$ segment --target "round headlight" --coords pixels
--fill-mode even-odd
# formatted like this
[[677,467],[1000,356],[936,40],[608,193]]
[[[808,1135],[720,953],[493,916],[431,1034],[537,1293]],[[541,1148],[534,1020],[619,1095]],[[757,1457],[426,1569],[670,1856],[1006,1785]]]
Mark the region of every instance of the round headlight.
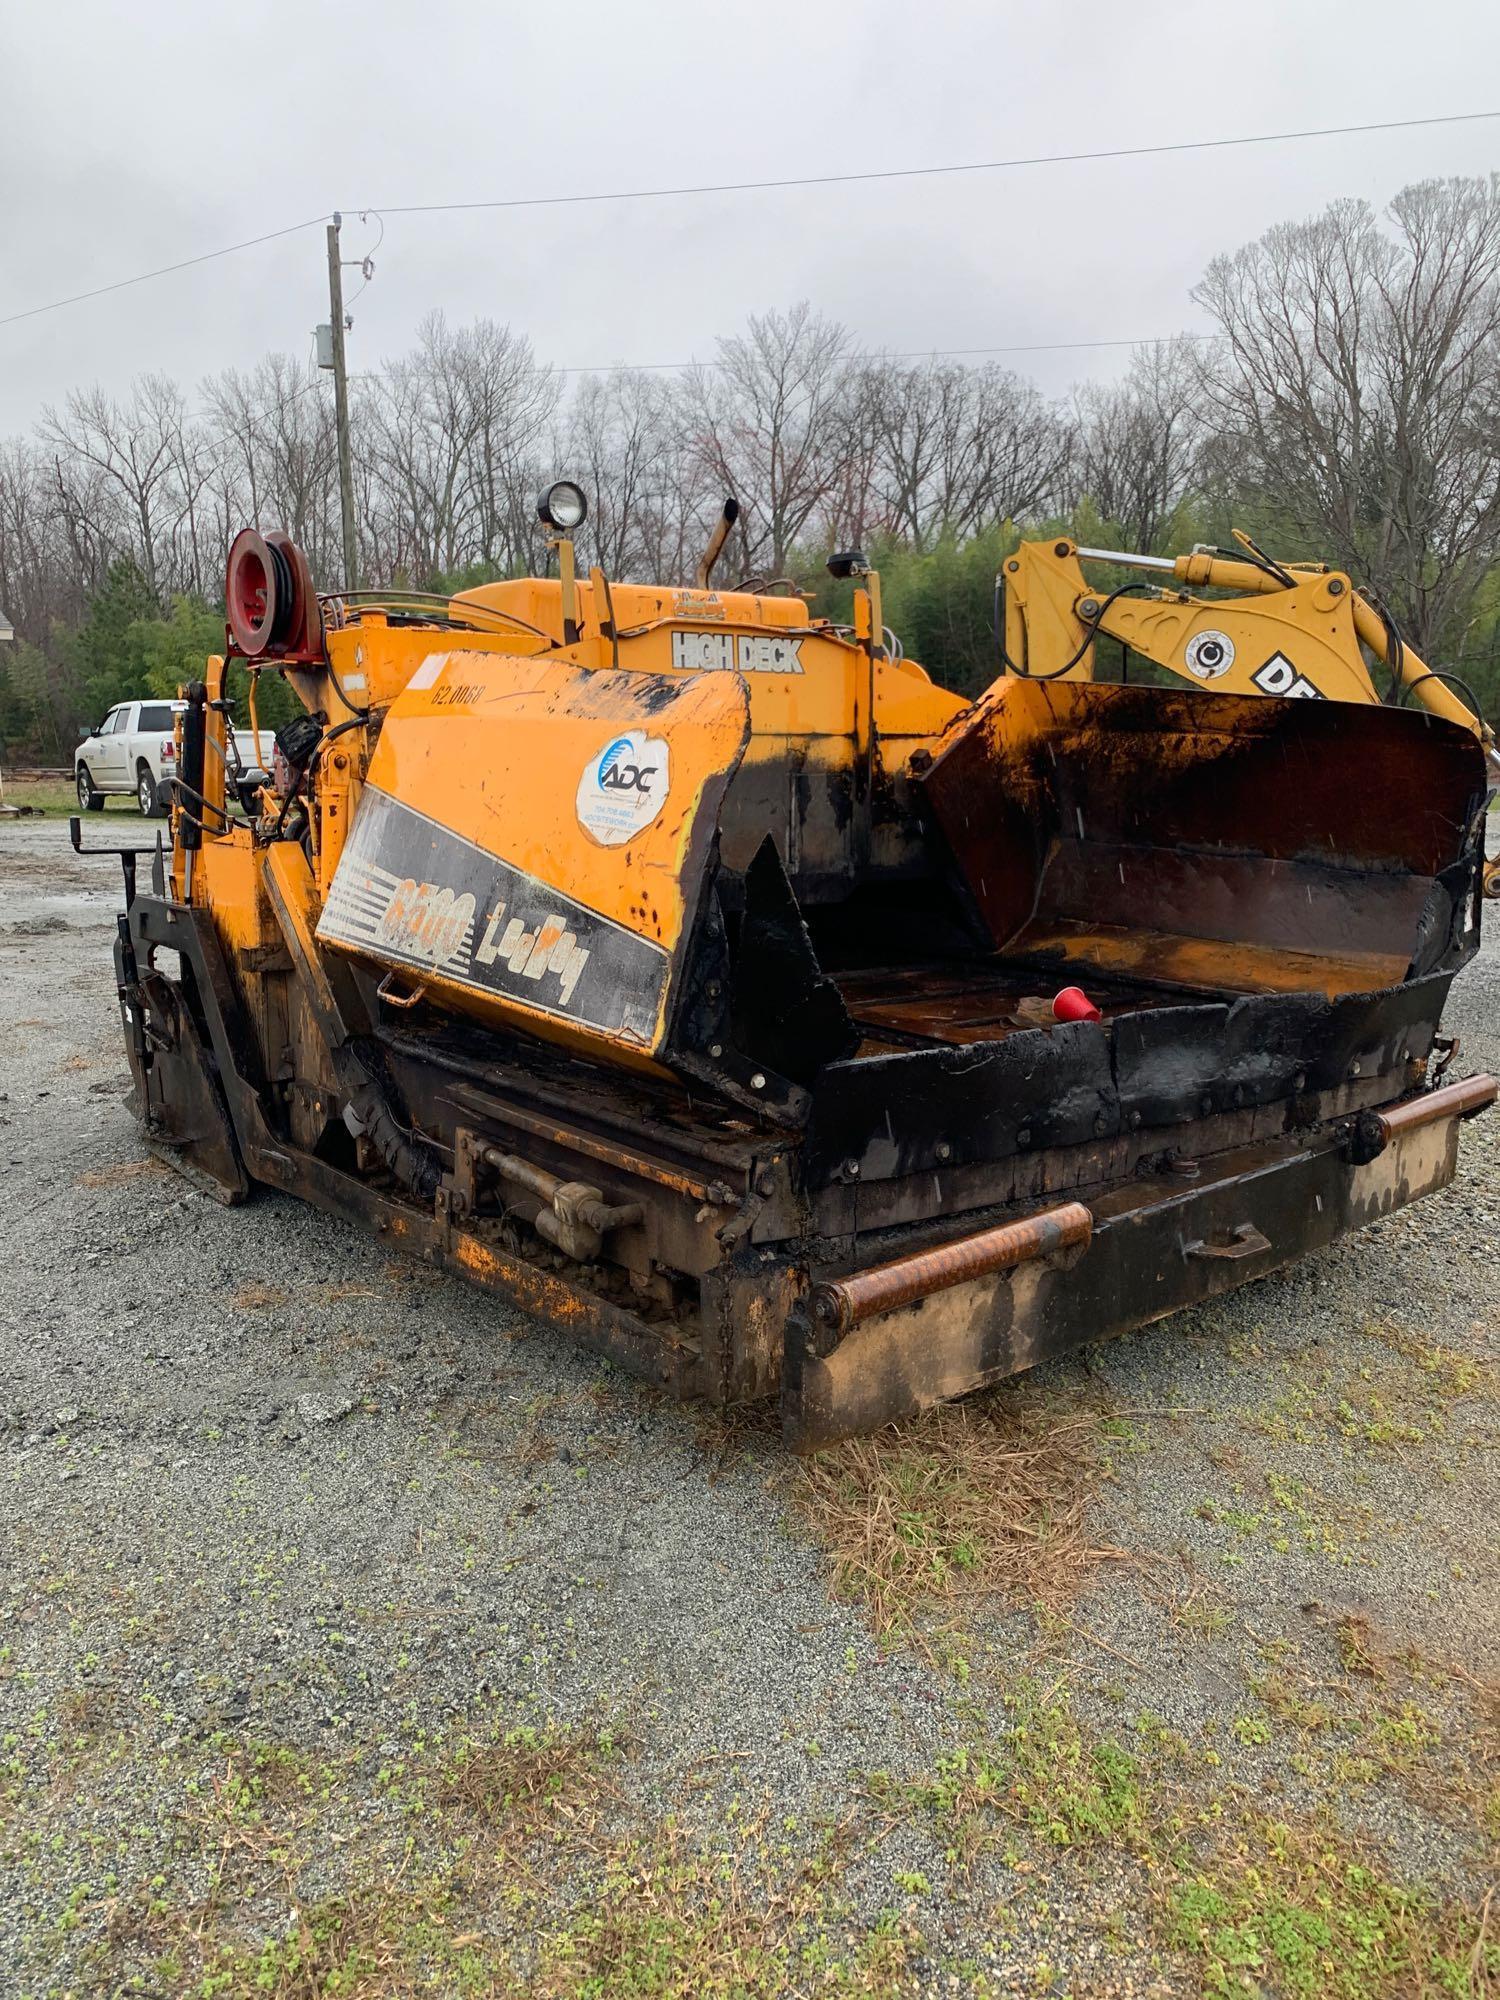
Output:
[[825,565],[828,574],[839,581],[869,574],[869,567],[863,552],[858,550],[831,553]]
[[564,533],[572,533],[584,523],[587,515],[587,500],[582,488],[573,481],[556,481],[539,496],[537,504],[538,517],[545,523]]

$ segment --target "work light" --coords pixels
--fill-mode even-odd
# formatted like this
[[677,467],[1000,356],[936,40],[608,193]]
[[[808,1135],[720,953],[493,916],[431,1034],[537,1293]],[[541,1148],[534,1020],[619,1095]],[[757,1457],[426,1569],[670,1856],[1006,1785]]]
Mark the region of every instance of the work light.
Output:
[[838,581],[869,574],[869,567],[863,552],[858,549],[833,553],[826,561],[827,573]]
[[565,534],[571,534],[583,525],[587,515],[587,500],[582,488],[574,482],[564,480],[556,482],[543,491],[537,502],[538,517],[544,523]]

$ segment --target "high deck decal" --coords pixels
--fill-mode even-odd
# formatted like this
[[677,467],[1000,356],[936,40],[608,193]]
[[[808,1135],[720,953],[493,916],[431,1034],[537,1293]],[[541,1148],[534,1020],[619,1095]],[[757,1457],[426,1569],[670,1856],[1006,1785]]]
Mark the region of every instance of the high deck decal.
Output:
[[801,661],[801,639],[774,632],[736,635],[728,632],[673,631],[672,638],[672,661],[674,668],[695,672],[736,668],[742,673],[802,675],[805,670]]

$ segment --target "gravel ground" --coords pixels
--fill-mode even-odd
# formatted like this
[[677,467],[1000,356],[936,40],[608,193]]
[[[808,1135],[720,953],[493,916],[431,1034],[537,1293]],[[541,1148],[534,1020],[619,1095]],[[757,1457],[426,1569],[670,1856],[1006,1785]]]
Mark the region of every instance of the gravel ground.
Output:
[[[0,1988],[5,1994],[410,1992],[422,1974],[436,1991],[719,1992],[691,1954],[790,1937],[790,1955],[723,1991],[1190,1993],[1211,1988],[1245,1885],[1213,1828],[1259,1812],[1370,1859],[1385,1893],[1474,1908],[1484,1894],[1496,1831],[1483,1687],[1500,1672],[1495,1560],[1496,1120],[1470,1125],[1456,1187],[1283,1276],[1027,1380],[1024,1398],[1101,1416],[1088,1536],[1116,1551],[1069,1604],[981,1605],[879,1642],[861,1606],[835,1598],[826,1553],[797,1526],[796,1474],[770,1433],[674,1408],[516,1314],[276,1195],[226,1211],[147,1157],[128,1115],[111,969],[116,864],[74,858],[61,818],[0,825],[0,1227],[0,1447],[11,1499],[0,1527]],[[491,1805],[465,1821],[453,1774],[479,1744],[572,1760],[511,1844]],[[1461,978],[1449,1013],[1468,1068],[1500,1067],[1500,955],[1491,949]],[[985,1744],[1042,1745],[1030,1808],[1005,1820],[956,1796]],[[381,1891],[366,1985],[313,1968],[306,1910],[362,1908]],[[1201,1878],[1227,1906],[1211,1946],[1194,1941],[1183,1898]],[[1118,1743],[1133,1775],[1115,1803],[1097,1745]],[[460,1919],[391,1903],[455,1888]]]

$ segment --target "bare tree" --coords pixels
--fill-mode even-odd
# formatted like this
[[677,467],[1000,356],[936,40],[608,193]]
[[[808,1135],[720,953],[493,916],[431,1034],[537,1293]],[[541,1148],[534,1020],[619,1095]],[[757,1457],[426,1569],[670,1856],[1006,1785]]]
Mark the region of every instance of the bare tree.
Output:
[[1185,339],[1143,345],[1134,351],[1127,375],[1118,383],[1086,385],[1074,394],[1069,500],[1089,499],[1104,519],[1119,526],[1127,546],[1149,552],[1167,539],[1175,512],[1192,489],[1200,471],[1206,436],[1202,366],[1193,342]]
[[473,429],[466,456],[466,475],[473,505],[467,559],[507,572],[522,568],[537,549],[538,528],[534,510],[535,493],[546,471],[538,455],[561,400],[561,377],[537,364],[530,342],[506,326],[486,319],[475,323],[467,356]]
[[166,572],[163,580],[169,588],[200,595],[217,584],[209,572],[217,568],[208,524],[214,517],[209,497],[213,472],[213,460],[209,438],[204,428],[188,421],[184,410],[179,409],[177,422],[170,429],[168,439],[172,517],[166,536]]
[[487,319],[455,332],[439,312],[423,321],[416,351],[388,364],[363,401],[361,426],[372,465],[364,486],[367,519],[380,549],[375,573],[398,571],[424,579],[478,562],[507,569],[531,553],[537,537],[530,499],[538,471],[536,449],[557,404],[558,378],[536,365],[529,342]]
[[852,415],[850,345],[843,327],[818,315],[803,301],[787,312],[750,317],[746,335],[719,340],[719,367],[691,369],[683,384],[681,408],[693,455],[704,473],[725,493],[733,492],[743,502],[738,531],[745,568],[782,573],[794,546],[835,491]]
[[80,710],[81,692],[67,649],[56,646],[57,633],[81,621],[90,590],[102,582],[109,557],[81,518],[82,499],[76,482],[65,486],[68,508],[60,504],[54,488],[55,467],[40,450],[19,441],[0,443],[0,603],[14,622],[18,640],[3,650],[0,669],[12,697],[32,716],[37,733],[59,753]]
[[1032,384],[994,364],[978,369],[935,361],[910,368],[879,362],[862,371],[861,395],[874,448],[870,480],[883,525],[921,550],[945,535],[961,540],[1002,518],[1029,514],[1053,496],[1067,454],[1066,432]]
[[[891,536],[919,551],[973,537],[1007,517],[1026,525],[1086,499],[1138,547],[1160,548],[1173,538],[1183,505],[1244,508],[1276,519],[1284,537],[1375,580],[1418,646],[1459,629],[1500,559],[1500,181],[1429,182],[1403,191],[1384,219],[1346,202],[1213,263],[1196,295],[1223,329],[1212,348],[1172,342],[1138,350],[1122,382],[1081,388],[1064,408],[1004,368],[860,357],[843,328],[804,305],[758,317],[719,344],[719,363],[675,377],[623,370],[580,382],[570,395],[513,330],[485,319],[460,329],[431,314],[413,350],[354,382],[351,416],[361,566],[374,581],[424,581],[476,567],[517,574],[542,560],[533,497],[546,479],[568,471],[583,479],[593,504],[582,547],[617,577],[688,578],[726,493],[743,508],[724,576],[784,573],[800,545]],[[290,356],[206,380],[195,417],[171,381],[143,376],[120,402],[95,389],[47,411],[31,442],[0,445],[0,594],[28,642],[51,655],[65,707],[66,652],[52,634],[78,622],[119,556],[131,554],[160,602],[172,591],[217,592],[223,549],[240,525],[285,527],[306,550],[319,580],[335,584],[341,565],[337,463],[327,378]]]
[[1500,546],[1500,434],[1494,423],[1500,362],[1500,178],[1421,182],[1402,191],[1389,208],[1387,231],[1364,202],[1338,202],[1312,221],[1275,227],[1258,242],[1213,263],[1194,295],[1216,318],[1227,339],[1206,376],[1219,426],[1243,460],[1247,479],[1276,497],[1308,539],[1358,575],[1374,578],[1404,629],[1424,652],[1462,623]]
[[606,377],[588,376],[575,388],[557,461],[583,482],[591,498],[587,540],[602,567],[612,576],[631,577],[643,560],[641,517],[652,501],[668,440],[670,413],[666,386],[644,373],[620,370]]
[[54,621],[76,616],[94,573],[81,574],[49,487],[49,465],[39,452],[24,441],[0,442],[0,603],[23,637],[41,641]]
[[238,495],[247,509],[246,523],[254,526],[278,524],[264,522],[261,505],[261,484],[263,473],[263,421],[257,378],[231,368],[203,381],[200,392],[207,406],[205,421],[217,465],[219,490],[224,496]]
[[55,448],[44,456],[48,510],[66,546],[71,565],[85,595],[92,595],[104,581],[113,558],[129,544],[128,535],[122,536],[117,492],[97,464]]
[[[315,368],[284,355],[272,355],[258,365],[255,378],[262,413],[260,425],[263,506],[268,523],[283,528],[306,551],[315,576],[333,579],[343,568],[334,408],[331,382]],[[363,397],[356,393],[351,412],[351,425],[363,416]]]
[[728,482],[710,468],[696,448],[692,406],[679,385],[663,377],[628,370],[584,380],[575,392],[554,459],[584,481],[590,493],[590,525],[585,538],[609,574],[642,581],[690,581],[726,494]]
[[[306,552],[315,577],[333,581],[341,561],[336,459],[331,391],[320,371],[282,353],[273,353],[246,375],[234,369],[204,380],[200,391],[205,407],[201,424],[206,470],[200,509],[208,524],[202,533],[219,556],[242,526],[285,529]],[[217,583],[217,561],[207,565],[206,588]]]
[[371,406],[371,435],[383,486],[398,524],[394,540],[397,566],[421,580],[457,566],[464,498],[462,476],[478,422],[470,398],[463,336],[453,334],[440,311],[423,320],[415,353],[388,364]]
[[59,455],[93,468],[120,505],[134,555],[153,594],[161,596],[163,584],[163,537],[175,518],[177,464],[176,447],[187,418],[181,389],[166,377],[148,374],[137,379],[128,402],[119,405],[98,389],[70,396],[64,416],[48,406],[38,429]]

